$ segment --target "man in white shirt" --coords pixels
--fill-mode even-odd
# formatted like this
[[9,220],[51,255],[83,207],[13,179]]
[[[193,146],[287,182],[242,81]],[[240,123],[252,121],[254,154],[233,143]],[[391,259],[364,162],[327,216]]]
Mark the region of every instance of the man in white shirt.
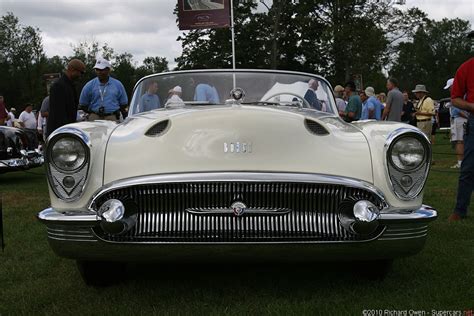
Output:
[[33,112],[32,113],[33,107],[33,105],[29,104],[27,104],[25,110],[20,114],[19,119],[21,126],[27,129],[34,130],[36,131],[37,121],[35,116]]

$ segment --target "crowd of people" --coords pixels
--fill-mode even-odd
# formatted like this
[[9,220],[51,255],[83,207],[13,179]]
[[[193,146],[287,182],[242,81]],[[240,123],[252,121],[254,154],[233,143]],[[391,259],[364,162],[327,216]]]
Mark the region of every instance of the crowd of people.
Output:
[[398,80],[394,78],[389,78],[386,85],[388,93],[381,92],[376,95],[374,88],[369,86],[363,90],[357,91],[355,83],[351,81],[347,82],[343,88],[341,85],[335,85],[334,92],[336,99],[336,104],[340,115],[345,121],[349,122],[372,119],[380,121],[382,120],[407,123],[418,127],[429,139],[435,132],[438,120],[435,103],[433,99],[429,97],[429,93],[424,84],[419,84],[411,91],[417,100],[413,102],[409,97],[410,91],[400,91]]

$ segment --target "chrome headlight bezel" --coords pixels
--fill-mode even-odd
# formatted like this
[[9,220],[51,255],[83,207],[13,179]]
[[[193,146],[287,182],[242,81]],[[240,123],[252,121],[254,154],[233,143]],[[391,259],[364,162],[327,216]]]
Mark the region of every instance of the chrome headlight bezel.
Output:
[[[88,135],[79,129],[75,128],[61,128],[53,133],[47,141],[45,157],[49,184],[56,197],[64,201],[69,202],[76,201],[81,197],[84,190],[90,167],[90,152],[91,144]],[[54,147],[58,142],[67,138],[71,138],[80,143],[80,145],[84,151],[84,161],[78,165],[71,168],[61,168],[60,164],[59,164],[53,160],[53,152]],[[72,182],[71,186],[66,185]]]
[[[388,137],[385,144],[385,156],[386,170],[391,188],[394,193],[399,199],[407,201],[417,198],[422,192],[427,179],[429,170],[431,165],[431,147],[430,142],[426,135],[420,131],[413,128],[400,128],[391,133]],[[405,141],[408,139],[415,139],[423,148],[423,156],[420,163],[415,166],[407,166],[406,168],[402,168],[393,161],[393,148],[401,141]],[[408,177],[411,181],[404,181],[402,178],[406,179]]]
[[[86,145],[77,136],[73,135],[62,135],[62,137],[57,137],[49,143],[50,149],[48,152],[48,161],[52,163],[55,167],[58,170],[65,173],[73,173],[78,171],[84,168],[84,167],[88,162],[88,150]],[[61,166],[59,161],[55,160],[54,155],[54,151],[59,142],[67,141],[71,140],[78,143],[81,148],[82,152],[77,154],[83,155],[82,162],[75,166],[71,168],[65,168]]]
[[[428,149],[426,145],[424,145],[422,140],[417,136],[407,133],[408,134],[403,134],[393,141],[388,150],[389,154],[387,158],[392,167],[396,168],[399,172],[409,173],[413,172],[423,167],[423,166],[426,161],[426,157],[428,153]],[[394,150],[396,146],[403,142],[411,141],[412,140],[418,143],[423,152],[421,159],[418,164],[414,166],[404,165],[406,166],[401,166],[394,161]],[[399,163],[403,164],[403,158],[399,158]]]

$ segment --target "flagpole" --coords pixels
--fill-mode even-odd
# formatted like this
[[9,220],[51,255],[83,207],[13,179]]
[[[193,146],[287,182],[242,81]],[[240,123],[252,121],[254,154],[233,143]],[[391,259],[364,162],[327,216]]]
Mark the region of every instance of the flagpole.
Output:
[[231,29],[232,47],[232,65],[234,71],[236,69],[235,60],[235,40],[234,21],[234,15],[233,0],[230,0],[231,19]]
[[[234,70],[236,69],[235,60],[236,60],[235,55],[235,40],[234,21],[234,13],[233,0],[230,0],[231,20],[231,30],[232,50],[232,69]],[[236,81],[235,70],[233,73],[233,89],[237,88],[236,87]]]

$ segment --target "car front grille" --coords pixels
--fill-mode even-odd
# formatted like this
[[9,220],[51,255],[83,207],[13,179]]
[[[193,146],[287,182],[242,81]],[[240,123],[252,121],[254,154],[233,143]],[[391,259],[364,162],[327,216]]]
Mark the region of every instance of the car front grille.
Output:
[[[350,233],[340,225],[338,217],[339,204],[345,199],[350,198],[369,200],[382,209],[382,202],[378,196],[367,190],[332,184],[277,182],[194,182],[190,183],[166,183],[139,185],[109,191],[95,199],[95,209],[99,208],[101,204],[110,199],[131,200],[137,207],[137,223],[130,231],[123,235],[115,235],[107,233],[97,226],[93,231],[101,239],[112,242],[163,243],[236,243],[313,242],[362,241],[371,240],[382,233],[383,226],[370,235],[363,236]],[[237,201],[244,203],[248,209],[254,211],[237,216],[232,213],[231,205]],[[278,209],[282,212],[270,212]],[[230,211],[225,214],[222,210]]]

